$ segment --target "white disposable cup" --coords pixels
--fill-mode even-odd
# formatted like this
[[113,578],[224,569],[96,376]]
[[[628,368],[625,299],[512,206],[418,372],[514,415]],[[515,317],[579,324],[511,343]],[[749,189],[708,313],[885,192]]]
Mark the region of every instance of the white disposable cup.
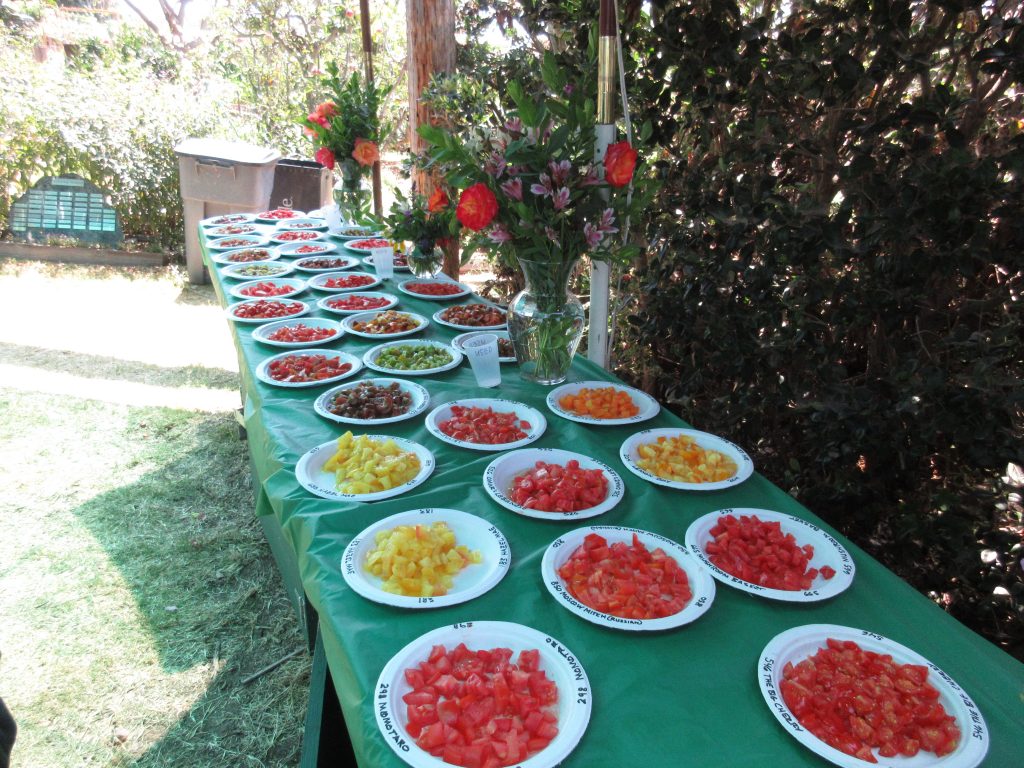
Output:
[[477,384],[482,387],[495,387],[500,385],[501,377],[498,346],[498,337],[493,334],[479,334],[471,337],[463,342],[462,346],[464,352],[469,359]]
[[333,204],[323,209],[325,221],[331,231],[341,229],[342,220],[341,217],[340,209],[337,204]]
[[394,250],[390,247],[374,248],[371,253],[372,261],[376,272],[379,277],[384,280],[391,279],[394,274]]

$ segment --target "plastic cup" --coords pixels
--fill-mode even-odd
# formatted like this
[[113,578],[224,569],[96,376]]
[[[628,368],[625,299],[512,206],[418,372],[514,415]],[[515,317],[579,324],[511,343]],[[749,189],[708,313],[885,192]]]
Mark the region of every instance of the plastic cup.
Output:
[[342,224],[342,220],[340,210],[336,203],[322,209],[326,223],[330,231],[336,231],[340,229]]
[[371,255],[372,261],[376,272],[379,277],[384,280],[392,279],[394,272],[394,251],[392,247],[372,248]]
[[472,370],[479,387],[495,387],[500,385],[501,377],[497,335],[483,333],[471,337],[462,343],[463,350],[470,362]]

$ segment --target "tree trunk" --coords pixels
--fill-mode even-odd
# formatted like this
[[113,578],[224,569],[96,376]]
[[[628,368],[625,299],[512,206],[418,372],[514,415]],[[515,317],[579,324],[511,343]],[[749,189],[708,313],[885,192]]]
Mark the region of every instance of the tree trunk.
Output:
[[[426,142],[417,134],[419,124],[429,124],[433,121],[429,109],[420,103],[420,94],[428,84],[433,73],[455,71],[455,16],[453,0],[407,0],[407,25],[408,33],[407,74],[409,93],[409,143],[411,152],[419,156],[427,147]],[[455,240],[452,246],[446,249],[444,272],[456,280],[459,274],[459,244]],[[437,180],[435,174],[416,171],[413,178],[418,192],[429,197],[436,185]]]

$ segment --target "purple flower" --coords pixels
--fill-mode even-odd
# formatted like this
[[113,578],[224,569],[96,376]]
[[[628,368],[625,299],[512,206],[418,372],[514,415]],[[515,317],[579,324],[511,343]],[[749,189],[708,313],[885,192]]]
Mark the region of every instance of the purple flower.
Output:
[[608,208],[603,211],[598,225],[602,233],[609,234],[616,233],[620,230],[614,226],[614,211],[612,208]]
[[507,166],[506,160],[500,153],[494,152],[486,163],[484,169],[487,174],[496,179],[500,178]]
[[557,233],[552,227],[546,225],[545,229],[545,233],[550,241],[556,245],[561,247],[561,242]]
[[505,128],[509,133],[516,134],[521,134],[523,131],[523,125],[519,117],[515,117],[505,122]]
[[551,177],[553,185],[558,186],[562,186],[566,184],[571,170],[571,165],[569,161],[565,160],[559,162],[549,161],[548,167],[551,173]]
[[563,88],[563,93],[567,96],[571,95],[574,92],[575,88],[574,84],[568,82]]
[[586,222],[583,229],[587,245],[591,248],[595,247],[603,240],[603,235],[601,231],[591,223]]
[[570,198],[570,193],[568,187],[562,187],[552,195],[554,210],[562,210],[569,204]]
[[503,244],[513,240],[512,235],[505,229],[503,225],[499,224],[493,226],[489,231],[488,236],[491,241],[496,244]]
[[540,183],[531,184],[530,190],[532,193],[541,197],[545,197],[553,194],[554,191],[550,177],[546,174],[542,173],[539,177]]
[[522,181],[520,178],[513,178],[501,184],[500,188],[507,196],[518,201],[522,201],[522,190],[523,192]]
[[591,166],[587,168],[584,176],[580,183],[583,187],[599,185],[602,181],[594,167]]

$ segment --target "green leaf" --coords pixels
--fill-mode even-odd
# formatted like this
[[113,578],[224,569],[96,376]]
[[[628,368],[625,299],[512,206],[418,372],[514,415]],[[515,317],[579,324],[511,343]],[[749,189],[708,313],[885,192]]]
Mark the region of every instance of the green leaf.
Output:
[[417,133],[427,141],[434,145],[442,146],[446,143],[447,135],[444,131],[437,127],[429,124],[420,124],[417,128]]
[[541,67],[542,77],[546,85],[555,93],[561,93],[565,86],[567,81],[566,76],[553,55],[549,50],[544,53]]

